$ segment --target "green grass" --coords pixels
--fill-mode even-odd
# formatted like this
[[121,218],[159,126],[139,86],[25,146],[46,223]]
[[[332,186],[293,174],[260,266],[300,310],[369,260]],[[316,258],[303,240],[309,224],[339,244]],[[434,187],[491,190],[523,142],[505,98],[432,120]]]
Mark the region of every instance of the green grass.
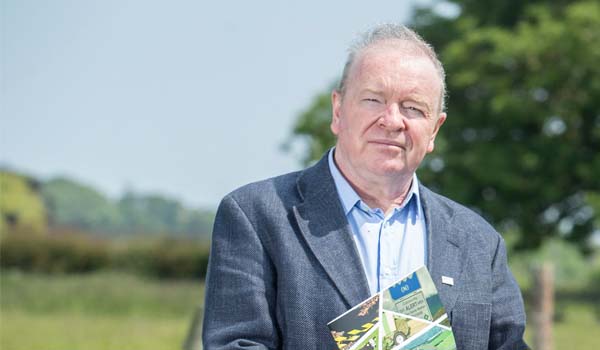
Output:
[[[564,305],[564,317],[561,321],[554,324],[554,348],[558,350],[565,349],[597,349],[598,345],[597,330],[600,329],[600,320],[596,319],[594,313],[593,305],[589,303],[572,302]],[[535,344],[532,341],[533,337],[532,326],[528,324],[525,335],[528,345],[533,348]],[[528,315],[530,321],[532,317]]]
[[0,348],[8,350],[21,350],[40,349],[53,350],[76,349],[96,350],[113,349],[181,349],[190,320],[186,317],[152,318],[136,316],[113,316],[70,313],[34,314],[17,311],[3,312],[0,335]]
[[[174,281],[149,279],[122,273],[102,272],[85,275],[55,275],[27,274],[3,270],[0,274],[0,350],[28,350],[35,349],[54,350],[77,349],[96,350],[127,349],[159,350],[181,349],[196,309],[201,306],[203,299],[203,284],[197,281]],[[555,349],[597,349],[596,335],[592,330],[598,329],[599,321],[595,317],[592,303],[574,302],[559,303],[563,316],[562,322],[557,322],[554,329]],[[528,344],[532,346],[532,329],[529,325],[525,334]]]
[[33,274],[24,274],[14,271],[2,271],[0,278],[0,348],[8,350],[43,349],[47,350],[80,349],[92,350],[99,349],[181,349],[195,312],[203,300],[203,287],[200,282],[188,281],[170,281],[146,279],[131,275],[105,272],[86,275],[53,276]]

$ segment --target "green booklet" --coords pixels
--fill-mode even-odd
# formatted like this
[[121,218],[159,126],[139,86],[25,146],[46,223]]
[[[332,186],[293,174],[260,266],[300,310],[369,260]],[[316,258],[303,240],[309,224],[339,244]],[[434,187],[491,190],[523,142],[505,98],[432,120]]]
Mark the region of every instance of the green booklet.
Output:
[[456,346],[449,320],[427,268],[423,266],[389,287],[379,292],[338,317],[328,324],[332,335],[340,350],[397,350],[401,349],[414,350],[456,350]]

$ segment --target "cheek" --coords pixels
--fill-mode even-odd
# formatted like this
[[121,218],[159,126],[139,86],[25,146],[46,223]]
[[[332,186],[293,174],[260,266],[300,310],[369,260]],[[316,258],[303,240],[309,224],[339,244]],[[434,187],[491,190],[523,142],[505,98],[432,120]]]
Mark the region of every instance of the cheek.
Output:
[[365,114],[355,113],[349,113],[344,115],[344,117],[337,119],[335,127],[337,128],[337,133],[333,132],[338,136],[338,140],[345,142],[343,143],[351,144],[355,147],[362,148],[366,140],[372,135],[377,136],[381,131],[376,124],[376,119]]
[[381,136],[381,134],[385,132],[381,127],[377,125],[378,118],[369,117],[371,118],[364,118],[360,124],[355,126],[358,133],[364,137],[373,136]]
[[433,131],[429,128],[425,128],[420,136],[420,142],[422,146],[421,146],[424,150],[426,153],[430,153],[433,149],[434,143],[434,139],[432,135]]
[[408,145],[410,149],[415,150],[423,151],[428,148],[429,138],[428,128],[426,126],[419,124],[413,124],[408,127],[407,131],[405,131],[405,140]]
[[364,125],[361,124],[359,119],[350,117],[339,121],[339,133],[342,133],[351,138],[355,138],[360,137],[360,135],[364,133]]

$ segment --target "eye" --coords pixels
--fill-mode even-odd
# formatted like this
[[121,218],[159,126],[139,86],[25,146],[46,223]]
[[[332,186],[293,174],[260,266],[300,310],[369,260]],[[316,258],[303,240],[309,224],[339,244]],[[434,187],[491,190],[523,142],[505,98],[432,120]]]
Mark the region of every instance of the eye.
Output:
[[365,98],[364,101],[375,103],[380,103],[380,101],[378,99],[374,98]]
[[420,108],[419,107],[410,105],[411,106],[403,106],[402,108],[409,117],[414,118],[423,117],[426,115],[424,111]]

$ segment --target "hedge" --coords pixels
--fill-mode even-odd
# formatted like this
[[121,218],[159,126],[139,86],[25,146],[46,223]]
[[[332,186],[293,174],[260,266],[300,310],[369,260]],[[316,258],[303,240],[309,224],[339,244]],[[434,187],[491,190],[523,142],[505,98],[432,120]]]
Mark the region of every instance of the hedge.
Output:
[[38,236],[30,235],[6,234],[0,241],[0,267],[5,268],[13,268],[28,272],[54,273],[58,274],[79,273],[85,273],[103,269],[123,270],[160,278],[186,278],[201,279],[205,277],[208,262],[209,244],[194,241],[159,238],[149,238],[121,241],[116,241],[94,238],[86,235],[76,234]]

